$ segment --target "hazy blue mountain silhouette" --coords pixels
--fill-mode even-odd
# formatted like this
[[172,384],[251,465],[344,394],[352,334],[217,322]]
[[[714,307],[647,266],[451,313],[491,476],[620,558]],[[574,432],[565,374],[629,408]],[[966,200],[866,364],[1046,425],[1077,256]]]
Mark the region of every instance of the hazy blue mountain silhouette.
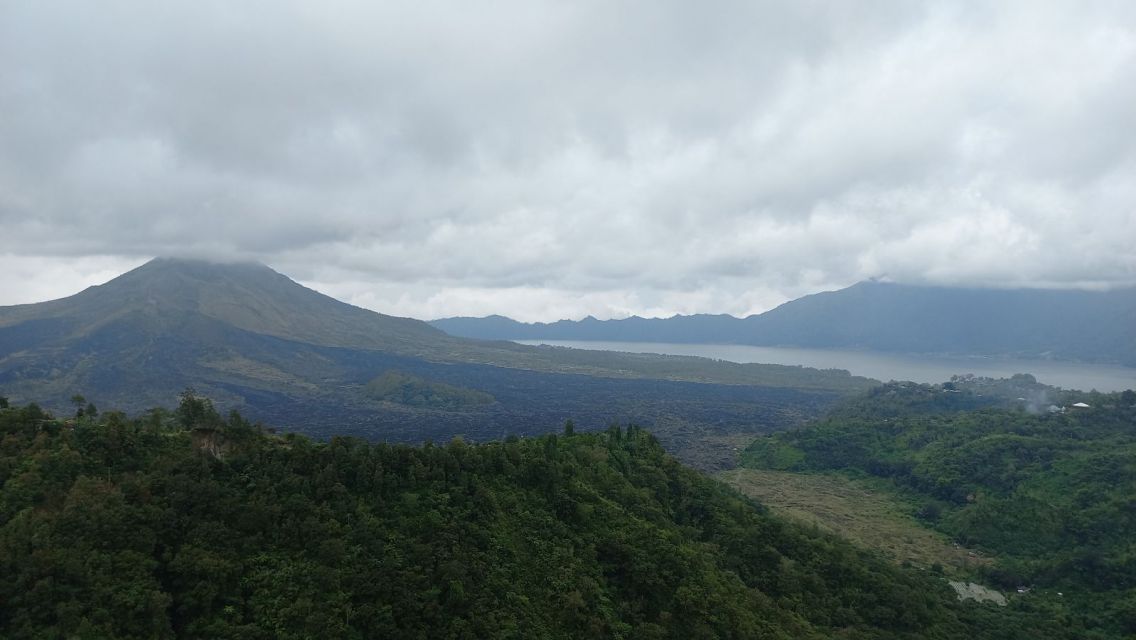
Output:
[[446,318],[430,324],[455,336],[495,339],[599,340],[867,349],[916,353],[943,353],[1108,362],[1136,365],[1136,287],[1104,291],[1021,289],[1008,290],[932,287],[865,281],[842,290],[811,295],[784,304],[765,313],[744,318],[721,315],[696,315],[657,319],[633,318],[603,321],[590,317],[577,322],[521,323],[497,315],[486,318]]

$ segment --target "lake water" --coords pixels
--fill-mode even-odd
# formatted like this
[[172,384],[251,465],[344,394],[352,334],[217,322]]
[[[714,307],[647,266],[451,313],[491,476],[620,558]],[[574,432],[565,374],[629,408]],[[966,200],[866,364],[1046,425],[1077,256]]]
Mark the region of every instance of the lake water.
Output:
[[763,363],[849,370],[852,374],[883,380],[907,380],[926,383],[937,383],[949,380],[952,375],[969,373],[979,376],[1002,378],[1018,373],[1030,373],[1043,383],[1068,389],[1091,390],[1106,392],[1136,389],[1136,368],[1108,365],[1083,364],[1038,360],[1026,360],[974,357],[923,356],[863,351],[722,345],[595,341],[520,340],[522,344],[534,345],[543,344],[593,350],[697,356],[740,363]]

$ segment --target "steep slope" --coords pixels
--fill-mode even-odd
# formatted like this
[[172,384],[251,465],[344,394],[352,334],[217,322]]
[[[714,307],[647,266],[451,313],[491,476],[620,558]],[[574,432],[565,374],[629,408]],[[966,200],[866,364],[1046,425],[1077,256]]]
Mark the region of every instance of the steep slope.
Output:
[[1136,366],[1136,287],[1109,291],[959,289],[866,282],[838,291],[815,294],[782,305],[763,314],[742,319],[717,315],[676,316],[666,319],[585,320],[526,324],[495,316],[487,318],[451,318],[432,321],[433,325],[455,336],[502,339],[599,340],[869,349],[888,351],[1049,358],[1080,361],[1112,362]]
[[121,321],[145,336],[174,331],[179,325],[192,321],[215,321],[240,330],[323,346],[374,349],[408,352],[422,351],[449,341],[445,334],[418,320],[388,316],[349,305],[302,286],[259,263],[219,264],[201,261],[158,258],[101,286],[94,286],[74,296],[46,303],[0,308],[0,329],[30,322],[52,328],[40,335],[45,339],[79,340]]
[[[39,304],[0,308],[0,384],[18,394],[43,401],[80,393],[132,409],[168,402],[178,386],[238,379],[253,387],[305,395],[315,390],[322,377],[335,376],[339,368],[318,353],[319,348],[365,349],[403,355],[430,353],[455,340],[419,321],[382,315],[348,305],[303,287],[259,263],[219,264],[188,260],[156,259],[103,285],[92,287],[71,297]],[[134,394],[134,389],[149,389],[149,393]]]

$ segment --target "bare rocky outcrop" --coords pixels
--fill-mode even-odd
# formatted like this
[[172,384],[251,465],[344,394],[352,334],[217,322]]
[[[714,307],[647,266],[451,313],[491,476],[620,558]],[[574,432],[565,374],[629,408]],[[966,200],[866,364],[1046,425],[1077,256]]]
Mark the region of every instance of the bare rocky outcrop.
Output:
[[959,600],[974,600],[980,602],[991,602],[1000,606],[1006,606],[1007,602],[1006,598],[1002,593],[976,583],[957,581],[949,581],[950,586],[955,590],[958,596]]

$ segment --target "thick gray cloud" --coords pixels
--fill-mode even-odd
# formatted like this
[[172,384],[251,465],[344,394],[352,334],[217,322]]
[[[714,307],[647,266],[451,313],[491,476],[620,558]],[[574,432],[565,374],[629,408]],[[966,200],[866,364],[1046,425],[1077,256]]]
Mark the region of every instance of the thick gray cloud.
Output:
[[881,275],[898,281],[991,286],[1102,287],[1136,283],[1136,6],[1129,2],[533,2],[461,3],[281,2],[16,2],[0,2],[0,267],[11,276],[0,292],[0,304],[34,301],[75,291],[156,254],[255,258],[333,295],[380,311],[422,317],[499,312],[526,319],[710,312],[750,313],[800,295]]

